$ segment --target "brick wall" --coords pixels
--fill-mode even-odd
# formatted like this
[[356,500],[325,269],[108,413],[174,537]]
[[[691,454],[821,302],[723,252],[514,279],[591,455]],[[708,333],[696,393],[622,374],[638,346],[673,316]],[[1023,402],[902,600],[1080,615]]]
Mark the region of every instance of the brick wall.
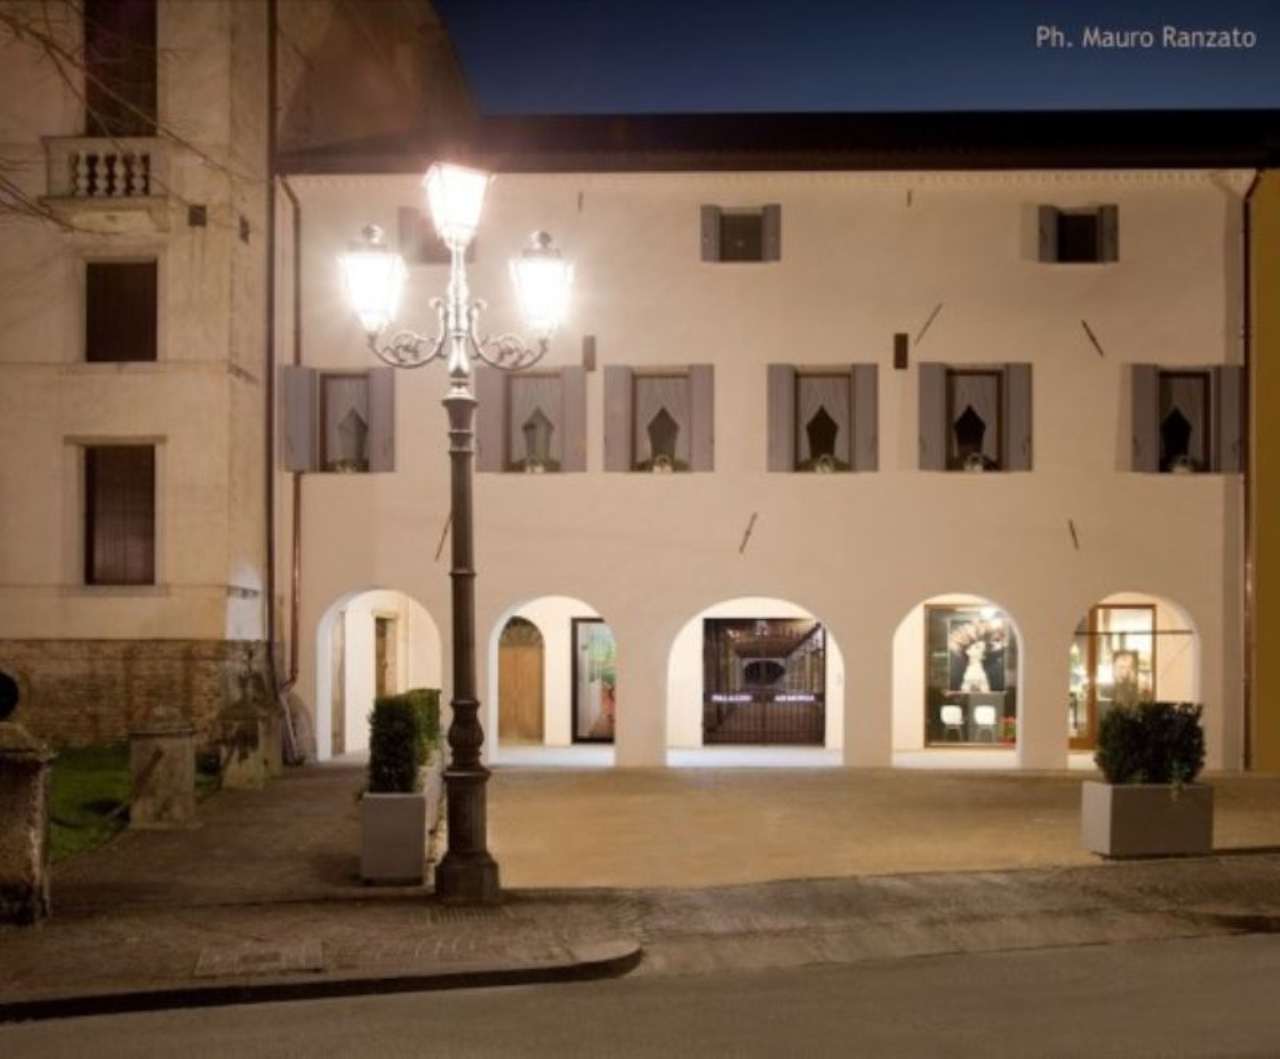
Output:
[[122,740],[154,705],[175,706],[191,719],[201,736],[208,736],[219,713],[249,697],[261,694],[262,681],[249,682],[250,673],[267,674],[266,643],[261,641],[191,640],[47,640],[0,640],[0,669],[17,678],[22,698],[13,719],[55,746],[74,746]]

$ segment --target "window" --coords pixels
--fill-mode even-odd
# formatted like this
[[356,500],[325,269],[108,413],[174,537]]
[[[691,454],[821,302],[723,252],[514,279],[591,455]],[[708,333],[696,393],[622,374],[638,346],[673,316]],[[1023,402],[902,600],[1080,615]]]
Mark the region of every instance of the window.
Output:
[[705,204],[701,209],[701,255],[704,262],[764,262],[781,260],[781,205],[772,204],[757,208],[724,208]]
[[[398,211],[398,232],[400,253],[406,265],[449,264],[451,259],[450,249],[439,237],[429,216],[423,209],[412,207],[400,207]],[[472,238],[465,251],[465,261],[473,264],[475,257],[476,239]]]
[[605,469],[615,471],[671,472],[710,471],[714,466],[714,368],[710,365],[696,365],[680,368],[649,368],[640,370],[618,365],[605,367]]
[[155,0],[84,0],[86,136],[95,137],[154,137],[157,109],[157,28]]
[[85,359],[90,362],[156,361],[157,357],[157,263],[153,260],[141,262],[118,262],[90,261],[86,265]]
[[375,368],[365,372],[322,372],[297,364],[281,368],[281,452],[283,469],[296,472],[387,472],[395,469],[395,368]]
[[777,364],[768,366],[768,470],[786,472],[876,471],[878,464],[878,365],[857,364],[842,368],[820,367],[809,369]]
[[1133,439],[1132,470],[1154,473],[1232,472],[1242,470],[1243,450],[1242,430],[1244,389],[1243,368],[1233,365],[1161,367],[1154,365],[1131,365]]
[[1045,205],[1039,207],[1039,261],[1051,263],[1103,263],[1118,261],[1118,207],[1111,205],[1077,209],[1064,209]]
[[155,579],[155,449],[152,445],[108,445],[85,447],[85,583],[92,585],[130,585],[153,584]]
[[361,472],[369,470],[369,379],[366,373],[352,374],[324,373],[320,377],[321,419],[321,467],[325,472]]
[[477,450],[476,469],[483,472],[552,473],[586,471],[586,384],[584,368],[576,366],[555,370],[512,374],[480,365],[475,370],[475,391],[478,403],[476,423]]
[[972,744],[1015,744],[1016,740],[1018,665],[1018,637],[1006,613],[989,606],[949,606],[925,605],[926,651],[925,698],[925,745]]
[[922,362],[919,367],[920,469],[925,470],[970,471],[1019,471],[1032,469],[1032,414],[1031,365],[1025,364],[958,366]]

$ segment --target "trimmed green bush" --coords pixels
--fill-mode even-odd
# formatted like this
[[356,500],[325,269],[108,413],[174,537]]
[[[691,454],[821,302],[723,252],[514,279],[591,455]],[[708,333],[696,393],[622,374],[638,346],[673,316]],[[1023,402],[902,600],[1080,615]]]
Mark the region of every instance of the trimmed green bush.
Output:
[[368,779],[368,791],[372,793],[410,793],[419,789],[419,771],[439,745],[440,730],[439,707],[440,689],[413,689],[403,693],[377,698],[369,718],[370,727]]
[[1193,782],[1203,768],[1205,756],[1204,734],[1201,725],[1202,705],[1189,703],[1145,702],[1132,707],[1115,706],[1103,717],[1099,727],[1098,746],[1094,759],[1109,784],[1184,784]]

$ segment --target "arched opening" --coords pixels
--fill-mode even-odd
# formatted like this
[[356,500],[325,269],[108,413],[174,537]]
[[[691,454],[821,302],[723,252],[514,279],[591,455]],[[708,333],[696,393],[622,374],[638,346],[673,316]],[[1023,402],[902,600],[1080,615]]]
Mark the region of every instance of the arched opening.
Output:
[[327,609],[317,627],[316,725],[318,757],[323,761],[334,755],[365,752],[368,748],[368,716],[375,697],[416,688],[441,688],[441,637],[437,625],[425,608],[401,591],[375,589],[344,595]]
[[893,743],[896,765],[1014,767],[1021,678],[1019,637],[1015,621],[999,605],[983,597],[964,593],[934,596],[913,607],[896,629],[893,644]]
[[1159,596],[1129,592],[1110,595],[1093,605],[1078,623],[1069,651],[1068,737],[1071,750],[1086,751],[1096,748],[1098,725],[1111,709],[1144,701],[1200,701],[1200,664],[1199,637],[1188,615],[1180,606]]
[[610,764],[616,724],[617,650],[611,628],[593,606],[569,596],[544,596],[513,606],[500,617],[491,636],[489,658],[489,687],[493,689],[487,729],[496,761],[552,763],[560,759],[551,749],[561,748],[568,753],[567,762]]
[[[764,597],[742,597],[705,608],[687,622],[673,640],[668,663],[667,727],[670,764],[748,763],[753,764],[835,764],[843,741],[844,663],[842,653],[824,623],[806,609],[788,601]],[[732,752],[748,748],[745,758]]]

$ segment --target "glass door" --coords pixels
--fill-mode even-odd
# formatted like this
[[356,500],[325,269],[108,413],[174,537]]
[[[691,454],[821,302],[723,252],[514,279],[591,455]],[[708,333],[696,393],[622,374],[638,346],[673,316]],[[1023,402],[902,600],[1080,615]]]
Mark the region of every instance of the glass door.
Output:
[[1155,648],[1156,634],[1154,605],[1117,604],[1093,606],[1087,620],[1077,631],[1071,650],[1071,684],[1069,696],[1069,736],[1072,749],[1092,749],[1096,744],[1098,726],[1109,710],[1118,705],[1129,706],[1155,698]]
[[572,693],[574,742],[613,742],[615,733],[616,693],[616,646],[610,627],[600,618],[574,618],[572,622],[573,656]]

